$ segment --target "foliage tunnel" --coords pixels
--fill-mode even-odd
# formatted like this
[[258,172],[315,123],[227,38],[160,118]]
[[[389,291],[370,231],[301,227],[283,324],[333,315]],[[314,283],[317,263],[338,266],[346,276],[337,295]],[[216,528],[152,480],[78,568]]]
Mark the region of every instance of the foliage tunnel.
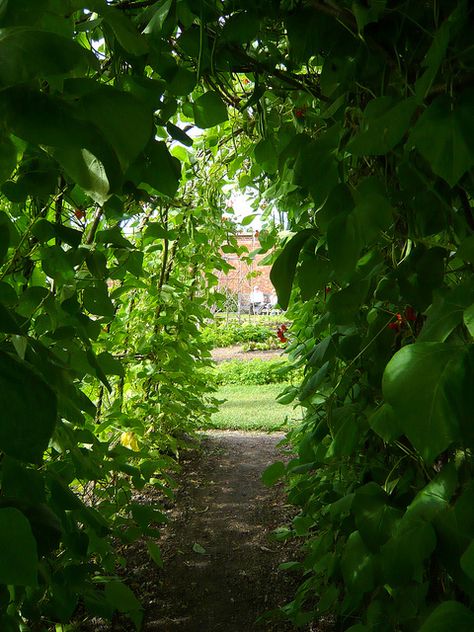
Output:
[[[116,571],[121,565],[113,544],[146,536],[151,557],[162,565],[156,537],[165,518],[162,510],[135,502],[132,491],[153,483],[166,495],[182,434],[204,423],[215,406],[208,384],[209,350],[199,331],[215,299],[216,269],[227,268],[217,251],[239,251],[230,222],[222,221],[230,182],[237,182],[268,221],[260,233],[261,252],[268,252],[280,304],[293,322],[289,358],[305,374],[300,386],[289,386],[279,399],[305,407],[305,421],[289,435],[296,454],[285,470],[290,499],[301,511],[281,537],[299,537],[306,556],[293,566],[301,575],[301,588],[280,614],[302,627],[330,613],[338,629],[356,632],[474,630],[474,512],[473,449],[474,219],[472,201],[474,186],[474,12],[469,0],[114,0],[0,0],[0,455],[0,629],[11,632],[55,629],[81,612],[106,617],[125,611],[139,630],[142,607]],[[272,217],[283,215],[287,231],[281,234]]]

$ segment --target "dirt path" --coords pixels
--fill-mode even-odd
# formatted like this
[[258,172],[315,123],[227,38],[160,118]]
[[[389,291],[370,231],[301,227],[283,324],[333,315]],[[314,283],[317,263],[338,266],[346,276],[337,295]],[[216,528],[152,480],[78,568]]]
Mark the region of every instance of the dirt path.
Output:
[[185,483],[178,495],[172,518],[174,522],[161,543],[166,571],[151,596],[154,603],[147,616],[146,630],[202,632],[250,632],[254,630],[292,630],[284,625],[255,625],[256,618],[266,610],[283,604],[291,594],[292,577],[278,570],[279,563],[288,560],[289,553],[282,544],[269,541],[268,533],[288,517],[281,490],[266,488],[260,481],[261,472],[279,456],[275,446],[284,436],[259,433],[215,432],[206,435],[203,459],[189,463],[185,470]]
[[[190,451],[184,458],[175,500],[168,510],[170,522],[163,530],[159,543],[164,561],[164,570],[160,569],[150,560],[144,544],[139,542],[123,548],[122,553],[128,562],[123,577],[139,598],[144,608],[144,632],[288,632],[296,629],[282,622],[256,624],[257,616],[285,604],[292,598],[299,578],[278,568],[279,564],[295,559],[296,543],[281,543],[268,538],[272,530],[290,521],[294,510],[286,505],[283,489],[276,486],[267,489],[260,481],[261,474],[268,465],[287,456],[277,446],[284,434],[276,434],[211,431],[204,435],[201,450]],[[129,619],[120,616],[110,625],[96,619],[83,624],[80,629],[89,632],[131,632],[133,626]],[[153,493],[141,494],[141,502],[154,502]]]
[[282,350],[280,349],[259,350],[251,351],[243,351],[242,345],[235,345],[227,347],[212,349],[212,359],[217,363],[218,363],[230,360],[243,360],[243,361],[257,358],[267,360],[272,359],[276,359],[282,356]]

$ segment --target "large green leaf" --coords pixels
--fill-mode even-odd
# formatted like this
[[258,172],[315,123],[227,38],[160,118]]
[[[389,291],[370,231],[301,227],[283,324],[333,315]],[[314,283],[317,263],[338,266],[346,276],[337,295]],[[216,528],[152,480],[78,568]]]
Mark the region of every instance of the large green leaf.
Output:
[[137,630],[140,629],[143,616],[142,606],[130,588],[120,581],[106,583],[105,590],[105,594],[107,601],[112,607],[120,612],[127,613],[134,623]]
[[473,378],[467,351],[460,346],[437,343],[417,343],[406,346],[396,353],[385,369],[383,380],[383,391],[386,401],[391,405],[403,431],[426,461],[431,461],[454,442],[460,442],[466,431],[473,404],[472,390],[468,385]]
[[45,381],[25,363],[4,352],[0,352],[0,407],[2,411],[2,419],[0,423],[0,450],[11,456],[21,460],[36,463],[40,462],[55,427],[57,411],[56,396]]
[[209,128],[224,122],[228,118],[226,106],[219,95],[215,92],[209,91],[198,98],[193,104],[193,112],[196,125],[201,128]]
[[124,50],[133,55],[139,56],[147,53],[149,49],[148,43],[144,37],[140,34],[133,22],[125,13],[118,8],[108,6],[106,0],[93,0],[89,2],[88,7],[96,11],[105,18],[105,24],[110,27],[115,37]]
[[424,342],[432,341],[435,342],[444,342],[455,328],[463,322],[463,316],[465,311],[474,301],[474,284],[472,279],[467,279],[464,283],[438,296],[427,311],[427,319],[419,336],[417,341]]
[[352,593],[354,599],[369,591],[374,587],[376,567],[376,558],[365,545],[358,530],[354,531],[349,537],[343,551],[341,562],[341,567],[345,584],[348,590]]
[[375,550],[389,539],[396,524],[403,513],[399,510],[390,506],[387,495],[381,487],[374,482],[365,485],[357,489],[351,507],[351,511],[355,517],[355,523],[364,542],[369,549]]
[[151,110],[146,103],[140,100],[130,93],[121,91],[109,86],[97,85],[96,89],[84,95],[77,104],[80,113],[86,121],[90,121],[99,129],[109,145],[113,147],[119,159],[123,169],[133,162],[152,137],[153,123]]
[[283,309],[287,309],[289,301],[297,264],[300,252],[303,246],[310,237],[314,235],[313,229],[304,229],[291,238],[287,243],[273,264],[270,274],[270,278],[277,292],[279,304]]
[[85,69],[89,66],[98,66],[95,56],[73,40],[52,32],[37,30],[27,27],[12,27],[14,28],[3,29],[0,34],[0,83],[3,87],[26,83],[39,77],[50,77],[65,76],[78,68]]
[[93,314],[108,317],[113,317],[114,313],[114,306],[108,294],[106,283],[100,283],[97,281],[95,285],[85,289],[83,293],[83,302],[86,309]]
[[394,148],[402,139],[410,124],[411,119],[417,106],[416,100],[412,97],[395,104],[390,97],[382,97],[371,100],[365,110],[360,132],[349,142],[347,149],[354,155],[384,155]]
[[448,463],[444,467],[428,484],[419,491],[413,500],[408,506],[406,516],[412,518],[422,518],[431,522],[439,512],[448,507],[456,489],[458,482],[457,473],[453,463]]
[[406,584],[414,579],[420,581],[423,576],[423,568],[424,562],[431,554],[435,548],[436,544],[435,532],[431,524],[418,518],[408,519],[404,517],[395,528],[391,538],[382,546],[381,555],[381,568],[384,580],[391,585],[398,586]]
[[363,228],[360,224],[358,216],[353,213],[339,215],[332,220],[328,228],[327,234],[327,238],[329,254],[332,265],[337,276],[344,279],[349,278],[352,274],[358,261],[363,244]]
[[457,632],[471,632],[474,628],[474,612],[461,603],[454,601],[446,601],[437,606],[425,621],[418,632],[451,632],[454,630]]
[[0,584],[23,586],[33,586],[37,584],[38,561],[36,543],[31,530],[30,524],[22,512],[17,509],[9,507],[0,509],[0,539],[2,550],[0,557]]
[[467,90],[454,105],[448,96],[443,96],[436,98],[423,114],[415,126],[409,138],[408,145],[416,148],[429,163],[434,173],[443,178],[450,186],[454,186],[465,172],[474,165],[474,121],[472,115],[474,103],[473,93]]
[[47,147],[49,151],[63,167],[68,175],[86,191],[97,195],[97,201],[103,203],[107,197],[109,189],[115,190],[121,180],[121,167],[115,150],[108,142],[100,130],[92,121],[79,120],[80,110],[56,96],[42,93],[24,87],[16,87],[5,90],[2,95],[6,121],[11,130],[19,137],[33,144]]
[[159,192],[170,197],[174,196],[178,190],[181,173],[181,166],[179,160],[171,155],[165,143],[154,141],[146,150],[146,165],[142,176],[142,180],[150,185]]

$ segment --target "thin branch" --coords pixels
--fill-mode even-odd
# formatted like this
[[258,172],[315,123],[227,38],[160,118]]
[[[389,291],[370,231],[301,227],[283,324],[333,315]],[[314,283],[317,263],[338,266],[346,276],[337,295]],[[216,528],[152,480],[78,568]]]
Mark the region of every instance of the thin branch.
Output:
[[89,246],[94,240],[99,224],[103,214],[103,209],[101,206],[96,212],[91,226],[85,242]]

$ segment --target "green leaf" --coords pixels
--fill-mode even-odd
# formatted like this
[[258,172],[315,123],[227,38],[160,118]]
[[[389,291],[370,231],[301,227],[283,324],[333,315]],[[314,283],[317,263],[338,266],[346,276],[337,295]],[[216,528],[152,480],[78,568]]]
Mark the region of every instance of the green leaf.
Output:
[[2,136],[0,139],[0,184],[3,184],[9,178],[16,166],[17,162],[17,149],[15,145],[8,136]]
[[198,98],[193,104],[193,112],[196,125],[201,128],[209,128],[224,122],[228,119],[228,116],[226,107],[220,96],[215,92],[209,91]]
[[9,247],[13,244],[11,244],[12,237],[14,233],[12,229],[12,224],[11,220],[8,216],[4,211],[0,211],[0,263],[2,263],[7,255]]
[[348,590],[352,593],[354,599],[360,598],[364,593],[368,592],[373,588],[375,580],[375,559],[373,555],[365,545],[358,531],[354,531],[349,537],[342,553],[341,566],[344,581]]
[[411,519],[403,518],[397,526],[393,535],[389,541],[382,546],[381,557],[381,566],[384,580],[388,583],[395,586],[402,586],[414,579],[420,581],[423,576],[423,569],[424,561],[429,558],[436,546],[436,536],[432,525],[425,521],[418,518]]
[[390,442],[398,438],[402,433],[399,421],[396,416],[393,408],[389,404],[385,403],[369,418],[369,424],[374,431],[386,442]]
[[329,368],[329,361],[327,361],[319,367],[317,371],[308,376],[302,383],[300,392],[298,397],[301,402],[305,401],[309,397],[311,397],[316,394],[318,387],[323,383]]
[[136,56],[145,55],[149,49],[148,43],[145,38],[141,35],[132,21],[125,13],[118,8],[110,7],[103,1],[94,0],[94,2],[89,4],[90,8],[94,8],[99,14],[104,16],[106,24],[110,26],[117,40],[124,50]]
[[246,226],[250,225],[253,221],[258,215],[255,213],[254,213],[244,217],[241,221],[242,226]]
[[112,185],[105,166],[96,156],[87,149],[65,148],[58,148],[52,153],[62,166],[67,174],[96,202],[102,205],[107,201],[111,194]]
[[474,263],[474,235],[470,235],[470,236],[464,239],[461,243],[456,254],[465,261],[472,263]]
[[146,149],[146,157],[147,161],[145,170],[142,176],[143,181],[150,185],[159,192],[169,197],[174,197],[178,189],[181,175],[181,165],[178,159],[171,155],[165,143],[155,141]]
[[131,503],[130,506],[134,520],[144,529],[145,529],[153,524],[167,524],[167,517],[163,512],[150,505],[144,505],[137,503]]
[[453,463],[448,463],[443,468],[429,483],[418,492],[414,499],[408,506],[406,512],[406,516],[411,517],[422,518],[431,522],[437,514],[448,507],[449,503],[455,492],[458,482],[457,472]]
[[351,511],[355,517],[355,523],[364,542],[369,549],[373,550],[384,544],[390,537],[395,525],[402,515],[401,511],[392,507],[388,503],[388,496],[380,486],[373,482],[365,485],[357,489],[351,506]]
[[409,138],[408,145],[417,149],[430,165],[434,173],[442,178],[452,187],[457,183],[464,173],[474,165],[474,123],[472,115],[472,110],[474,103],[472,91],[466,91],[459,99],[457,103],[453,104],[448,96],[443,95],[434,100],[417,122]]
[[262,481],[266,486],[270,486],[274,485],[277,481],[285,475],[286,469],[285,465],[282,461],[277,461],[266,468],[261,477]]
[[132,243],[123,236],[120,226],[117,225],[110,228],[102,230],[97,232],[96,237],[96,243],[108,244],[118,248],[128,248],[132,249],[133,247]]
[[20,84],[25,84],[38,78],[66,76],[79,67],[86,70],[88,66],[97,67],[97,61],[94,55],[73,40],[62,36],[56,33],[32,29],[28,27],[15,27],[2,30],[0,37],[0,84],[4,87]]
[[222,30],[222,37],[224,41],[231,42],[242,43],[251,41],[256,35],[259,29],[259,21],[257,16],[247,12],[242,12],[231,15],[231,17],[227,19]]
[[63,250],[61,246],[49,246],[40,249],[42,267],[45,274],[52,278],[59,283],[66,283],[73,280],[75,275],[73,263],[68,253]]
[[474,539],[468,547],[461,557],[460,561],[461,567],[464,571],[470,578],[474,580]]
[[463,319],[466,326],[471,336],[474,337],[474,304],[473,304],[466,309],[463,314]]
[[370,101],[365,110],[360,132],[348,143],[347,150],[351,153],[358,156],[367,155],[384,155],[393,149],[402,139],[409,127],[413,115],[417,106],[416,99],[412,97],[393,105],[393,100],[389,97],[380,97]]
[[120,581],[116,581],[105,584],[105,594],[107,601],[114,609],[127,614],[132,620],[137,630],[140,629],[143,616],[143,610],[140,603],[131,589]]
[[89,287],[84,290],[83,295],[83,302],[84,306],[90,313],[110,318],[114,316],[114,306],[109,296],[106,283]]
[[434,611],[430,614],[421,627],[418,632],[451,632],[454,630],[457,632],[471,632],[474,628],[474,612],[461,603],[454,601],[446,601],[437,606]]
[[130,93],[120,91],[113,87],[92,83],[94,88],[79,99],[77,106],[83,118],[91,122],[96,126],[109,144],[115,150],[123,169],[133,162],[151,139],[153,128],[152,112],[148,105]]
[[147,547],[149,554],[151,558],[159,568],[164,568],[164,563],[163,561],[160,547],[153,541],[149,540],[147,543]]
[[314,229],[304,229],[291,238],[285,245],[282,251],[273,264],[270,274],[271,281],[277,292],[279,305],[283,309],[287,309],[300,252],[303,246],[310,237],[314,235]]
[[472,402],[470,397],[466,397],[464,386],[472,377],[470,368],[465,364],[468,359],[466,350],[458,346],[439,343],[417,343],[406,346],[396,353],[386,367],[383,378],[383,391],[386,401],[391,405],[403,431],[425,460],[430,462],[453,443],[461,439],[463,430],[466,431],[466,422]]
[[183,144],[188,147],[191,147],[193,144],[193,139],[187,135],[185,131],[181,129],[172,123],[168,121],[166,125],[166,128],[172,138]]
[[343,279],[349,278],[353,273],[360,255],[363,243],[363,228],[360,224],[358,216],[351,213],[335,217],[329,225],[327,233],[327,240],[330,260],[337,276]]
[[153,15],[151,19],[147,25],[144,31],[145,34],[154,36],[155,37],[160,37],[163,26],[172,6],[172,0],[165,0],[159,4],[159,5],[154,11]]
[[467,279],[457,287],[451,289],[443,295],[437,296],[427,312],[427,319],[418,338],[418,342],[444,342],[456,327],[463,322],[463,317],[467,308],[474,302],[474,285],[471,279]]
[[379,21],[386,8],[387,0],[370,0],[367,2],[354,2],[352,6],[358,29],[361,34],[367,24]]
[[330,296],[327,302],[327,308],[331,318],[331,321],[338,325],[350,324],[353,320],[354,314],[364,302],[369,288],[369,281],[362,281],[358,282],[354,282],[337,292],[331,292]]
[[262,167],[267,173],[272,174],[276,173],[278,169],[278,153],[274,140],[269,138],[267,138],[260,141],[254,148],[254,154],[256,162],[262,166]]
[[38,567],[37,546],[31,530],[30,524],[22,512],[14,508],[0,508],[0,541],[2,545],[2,553],[0,557],[0,584],[23,586],[36,586]]
[[206,549],[201,545],[198,543],[194,543],[192,549],[195,552],[201,555],[202,555],[206,554]]
[[118,359],[114,358],[112,354],[104,351],[97,356],[97,361],[103,372],[107,375],[114,375],[123,376],[125,375],[124,368],[122,364]]
[[100,251],[94,251],[88,253],[86,257],[86,264],[92,276],[98,279],[102,279],[107,276],[107,259],[104,253]]
[[28,364],[13,357],[8,354],[0,352],[0,407],[2,411],[2,420],[0,424],[0,449],[8,455],[23,461],[39,463],[51,437],[56,423],[57,409],[56,396],[44,380],[31,369]]
[[[451,34],[451,26],[450,19],[446,19],[437,31],[434,37],[431,45],[424,60],[423,65],[426,69],[424,73],[418,78],[415,84],[415,92],[417,100],[421,103],[426,97],[431,86],[437,75],[439,69],[445,57],[449,43]],[[452,15],[455,15],[455,10]]]

